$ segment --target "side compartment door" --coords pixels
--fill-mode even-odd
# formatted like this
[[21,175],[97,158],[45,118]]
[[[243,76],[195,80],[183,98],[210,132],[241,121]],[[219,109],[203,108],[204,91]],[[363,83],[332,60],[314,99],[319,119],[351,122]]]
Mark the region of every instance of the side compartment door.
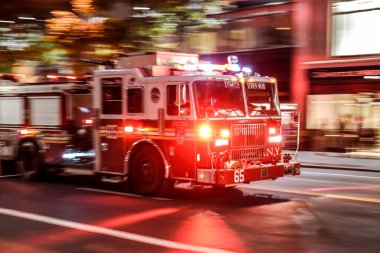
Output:
[[27,124],[30,129],[39,129],[41,130],[39,139],[45,144],[44,157],[44,163],[53,164],[60,162],[65,148],[69,141],[67,135],[62,132],[62,125],[63,127],[66,112],[64,104],[65,104],[65,97],[60,94],[33,95],[27,96]]
[[0,96],[0,128],[1,126],[0,135],[0,157],[3,159],[14,159],[16,154],[15,145],[17,145],[18,139],[17,135],[13,134],[16,129],[21,129],[25,124],[25,98],[17,96]]

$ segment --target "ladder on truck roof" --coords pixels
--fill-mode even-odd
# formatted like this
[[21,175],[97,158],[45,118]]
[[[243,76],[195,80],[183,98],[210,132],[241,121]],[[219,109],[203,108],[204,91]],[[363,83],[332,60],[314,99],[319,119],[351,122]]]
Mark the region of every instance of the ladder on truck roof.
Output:
[[52,84],[40,83],[35,83],[31,84],[22,84],[6,85],[0,86],[0,94],[4,95],[7,94],[31,93],[44,93],[59,92],[66,93],[64,92],[71,93],[78,93],[87,92],[90,90],[90,86],[86,84],[72,83],[56,83]]

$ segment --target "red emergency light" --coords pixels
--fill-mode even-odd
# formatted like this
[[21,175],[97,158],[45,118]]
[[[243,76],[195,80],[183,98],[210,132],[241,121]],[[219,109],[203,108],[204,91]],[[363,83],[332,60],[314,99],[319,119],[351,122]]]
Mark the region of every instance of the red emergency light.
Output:
[[93,125],[94,121],[93,119],[83,119],[82,122],[82,124],[86,126],[90,126]]
[[64,79],[75,80],[78,78],[74,76],[70,76],[54,75],[50,74],[46,76],[49,79],[55,79],[53,80]]

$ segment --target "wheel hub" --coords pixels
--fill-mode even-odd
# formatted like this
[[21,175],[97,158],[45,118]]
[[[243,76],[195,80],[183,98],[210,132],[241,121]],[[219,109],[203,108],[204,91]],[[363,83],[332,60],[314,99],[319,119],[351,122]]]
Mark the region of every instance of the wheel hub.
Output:
[[152,168],[151,164],[147,163],[144,163],[142,166],[142,175],[145,180],[147,180],[151,177],[152,173]]

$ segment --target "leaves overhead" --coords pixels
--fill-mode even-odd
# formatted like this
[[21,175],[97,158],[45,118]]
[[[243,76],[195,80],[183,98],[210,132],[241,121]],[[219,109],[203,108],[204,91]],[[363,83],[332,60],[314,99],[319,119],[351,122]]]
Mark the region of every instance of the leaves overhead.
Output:
[[136,0],[111,0],[107,1],[95,0],[72,0],[73,11],[69,12],[56,11],[52,12],[54,17],[47,22],[47,26],[50,38],[64,44],[67,48],[87,45],[86,46],[87,51],[91,48],[96,51],[93,47],[110,48],[109,52],[120,51],[126,52],[131,51],[152,50],[165,48],[173,51],[183,39],[183,38],[204,28],[213,28],[220,24],[214,20],[208,18],[208,15],[222,11],[230,5],[226,1],[188,0],[184,1],[166,0],[162,1]]
[[[15,24],[3,29],[4,32],[0,33],[0,38],[4,42],[0,46],[0,53],[3,57],[3,64],[10,64],[16,60],[29,60],[47,63],[68,62],[75,68],[76,60],[82,58],[103,59],[122,52],[165,50],[175,51],[186,37],[203,29],[217,28],[221,24],[214,19],[208,18],[210,14],[221,12],[231,7],[228,1],[221,0],[217,1],[211,0],[186,0],[182,1],[172,0],[77,0],[59,0],[59,5],[50,5],[58,9],[51,11],[48,19],[44,20],[49,15],[31,10],[30,17],[37,13],[40,20],[31,27],[32,21],[23,25]],[[28,12],[20,5],[20,9],[27,16]],[[22,3],[30,3],[26,0],[16,0]],[[47,0],[34,0],[40,2],[51,2]],[[3,5],[8,8],[14,5]]]

